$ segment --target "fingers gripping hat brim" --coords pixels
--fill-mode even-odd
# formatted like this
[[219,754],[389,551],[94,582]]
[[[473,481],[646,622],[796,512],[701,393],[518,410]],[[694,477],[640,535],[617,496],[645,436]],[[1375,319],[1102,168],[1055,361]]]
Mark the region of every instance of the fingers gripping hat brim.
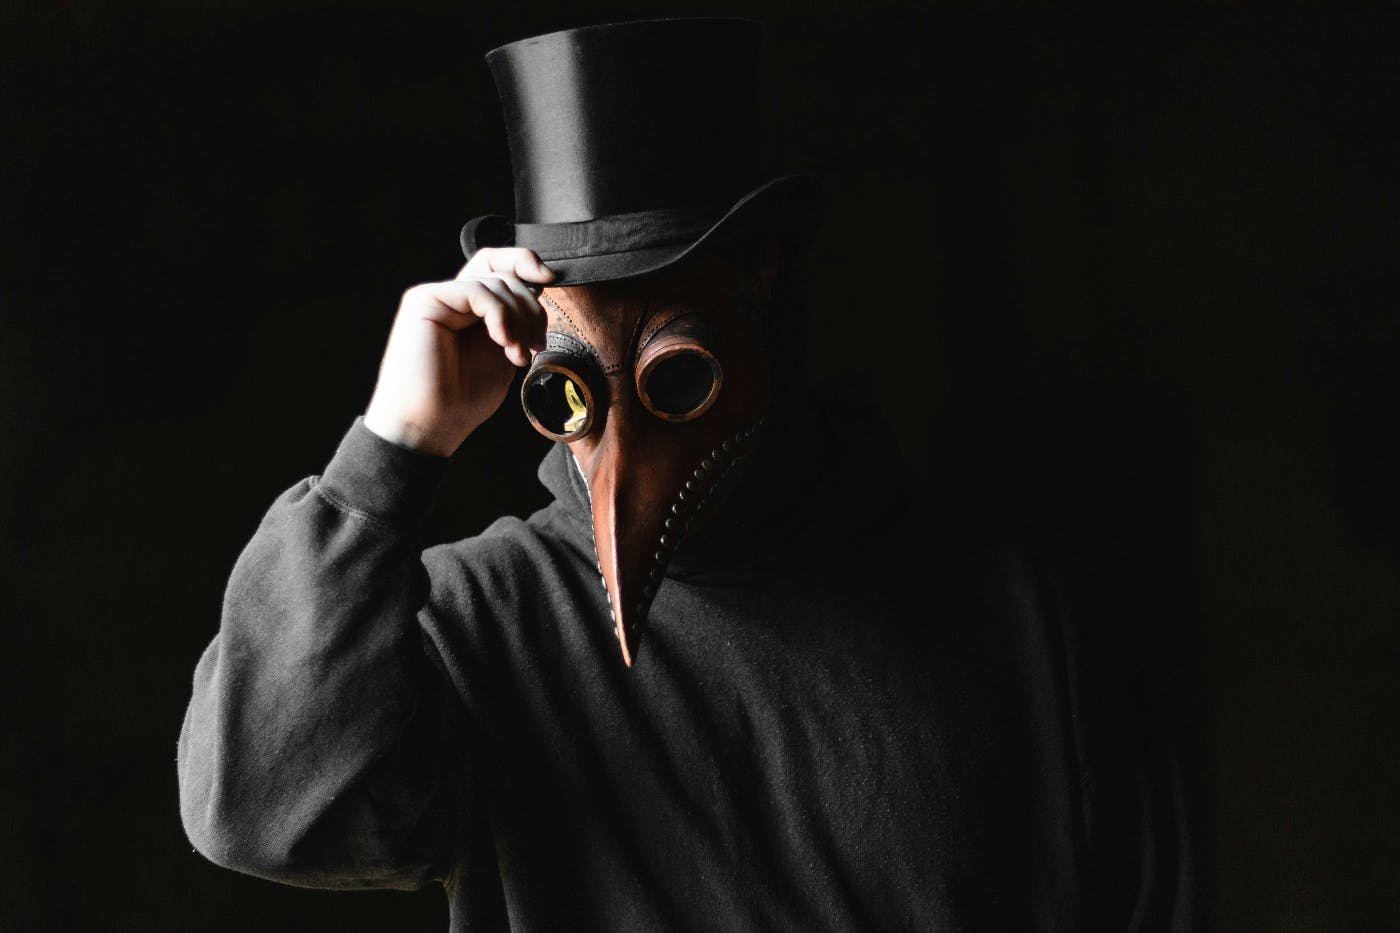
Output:
[[467,222],[461,230],[461,247],[468,261],[480,248],[518,246],[533,249],[556,275],[554,285],[582,285],[634,277],[660,271],[713,244],[764,231],[789,230],[809,236],[819,223],[825,207],[819,180],[812,175],[789,175],[775,178],[751,190],[718,216],[713,210],[670,209],[615,216],[569,224],[517,225],[499,215],[484,215]]

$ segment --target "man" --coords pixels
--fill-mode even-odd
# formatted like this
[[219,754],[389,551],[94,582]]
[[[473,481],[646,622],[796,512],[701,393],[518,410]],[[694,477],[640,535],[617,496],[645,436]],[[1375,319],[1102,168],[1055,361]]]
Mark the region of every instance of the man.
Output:
[[[503,103],[515,172],[516,218],[480,217],[462,231],[468,262],[456,279],[409,288],[396,316],[372,399],[325,469],[277,499],[232,572],[220,631],[199,663],[178,755],[183,819],[196,848],[216,863],[286,883],[338,888],[446,886],[454,930],[1001,930],[1186,929],[1193,912],[1190,874],[1173,776],[1142,736],[1157,725],[1131,691],[1120,659],[1086,643],[1045,567],[915,484],[879,419],[804,378],[800,356],[802,245],[819,218],[819,188],[806,176],[767,177],[759,170],[754,93],[759,28],[748,20],[699,17],[609,24],[534,36],[487,54]],[[504,400],[517,367],[527,367],[520,399],[532,424],[557,443],[539,468],[555,502],[526,520],[501,519],[480,536],[421,552],[416,531],[450,458]]]

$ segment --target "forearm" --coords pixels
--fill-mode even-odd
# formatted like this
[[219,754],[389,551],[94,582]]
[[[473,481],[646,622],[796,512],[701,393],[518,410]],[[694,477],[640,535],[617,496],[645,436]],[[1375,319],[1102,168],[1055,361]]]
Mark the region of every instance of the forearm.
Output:
[[296,883],[343,887],[411,886],[441,871],[445,855],[435,811],[447,805],[442,742],[454,703],[431,659],[416,618],[428,590],[414,531],[446,462],[399,451],[356,424],[322,477],[305,480],[276,500],[236,564],[227,588],[220,631],[200,660],[178,748],[182,816],[190,839],[211,860],[247,872]]

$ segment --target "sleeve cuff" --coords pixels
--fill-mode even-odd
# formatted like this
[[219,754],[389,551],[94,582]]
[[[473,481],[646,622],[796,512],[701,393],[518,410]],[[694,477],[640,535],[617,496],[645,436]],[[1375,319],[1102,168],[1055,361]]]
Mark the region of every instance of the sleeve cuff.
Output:
[[363,416],[358,416],[348,430],[319,480],[319,488],[334,504],[385,522],[396,524],[415,521],[425,515],[432,503],[433,497],[451,461],[447,458],[421,452],[397,445],[376,435],[363,424]]

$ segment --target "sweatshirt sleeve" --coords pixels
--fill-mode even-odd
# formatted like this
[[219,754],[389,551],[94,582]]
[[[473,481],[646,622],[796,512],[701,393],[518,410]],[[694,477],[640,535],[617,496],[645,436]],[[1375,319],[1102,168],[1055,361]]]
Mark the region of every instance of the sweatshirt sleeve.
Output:
[[428,592],[417,530],[449,461],[398,447],[374,435],[357,418],[322,475],[305,479],[276,499],[237,561],[227,586],[219,631],[199,660],[176,752],[181,813],[187,835],[198,851],[219,865],[284,883],[331,888],[413,888],[444,877],[451,869],[454,828],[468,823],[460,812],[463,762],[455,758],[460,705],[417,618]]

